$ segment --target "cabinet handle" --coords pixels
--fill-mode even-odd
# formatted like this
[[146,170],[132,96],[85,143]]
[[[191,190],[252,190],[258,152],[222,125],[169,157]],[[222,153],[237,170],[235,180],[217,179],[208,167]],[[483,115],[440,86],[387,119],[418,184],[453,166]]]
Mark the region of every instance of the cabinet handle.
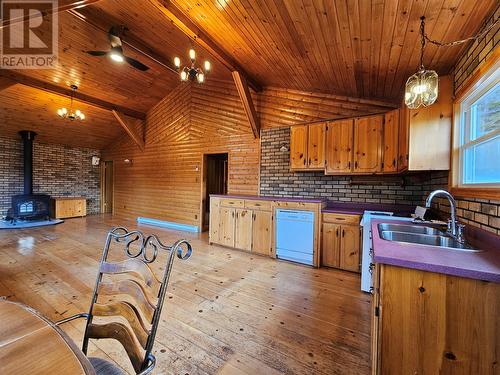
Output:
[[339,231],[337,227],[336,232],[336,237],[340,236],[339,235]]
[[342,236],[343,238],[345,234],[345,230],[343,229],[342,229]]
[[351,167],[351,161],[348,161],[348,169],[352,168]]
[[303,164],[306,165],[306,159],[304,157],[303,162]]
[[256,217],[256,215],[254,212],[253,214],[253,219],[255,222]]
[[396,158],[394,158],[393,161],[392,165],[395,167],[396,165]]
[[354,164],[354,169],[357,169],[358,167],[358,163],[356,160]]
[[232,216],[234,219],[235,215],[234,210],[232,213]]

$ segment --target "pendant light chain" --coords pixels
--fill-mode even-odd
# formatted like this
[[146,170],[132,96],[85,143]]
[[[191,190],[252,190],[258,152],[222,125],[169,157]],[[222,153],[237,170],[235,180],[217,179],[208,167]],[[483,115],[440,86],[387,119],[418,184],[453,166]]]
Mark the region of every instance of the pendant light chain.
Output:
[[[453,46],[462,44],[470,41],[477,40],[481,39],[482,38],[491,30],[499,24],[500,18],[499,16],[494,22],[477,35],[464,39],[445,43],[430,39],[427,34],[424,33],[424,37],[426,41],[435,45],[440,46]],[[421,30],[423,30],[423,28],[421,25]]]
[[420,61],[420,69],[423,70],[424,68],[423,64],[423,60],[425,45],[426,41],[425,32],[425,17],[423,16],[419,19],[421,19],[420,31],[421,41]]

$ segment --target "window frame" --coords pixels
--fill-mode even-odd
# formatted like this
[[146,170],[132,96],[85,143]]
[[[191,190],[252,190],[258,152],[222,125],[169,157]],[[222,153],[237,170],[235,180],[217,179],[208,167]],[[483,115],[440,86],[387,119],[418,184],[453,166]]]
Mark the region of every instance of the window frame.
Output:
[[[452,149],[451,158],[451,170],[449,182],[449,188],[452,193],[464,197],[469,197],[489,199],[500,199],[500,183],[490,183],[464,184],[463,175],[464,170],[463,166],[465,149],[497,136],[500,134],[500,130],[496,130],[487,134],[470,141],[470,137],[466,138],[471,131],[470,126],[465,126],[466,119],[462,115],[462,111],[463,105],[469,105],[469,107],[496,85],[500,83],[500,53],[494,53],[490,58],[469,80],[466,86],[458,93],[453,105]],[[470,116],[470,110],[467,115]]]

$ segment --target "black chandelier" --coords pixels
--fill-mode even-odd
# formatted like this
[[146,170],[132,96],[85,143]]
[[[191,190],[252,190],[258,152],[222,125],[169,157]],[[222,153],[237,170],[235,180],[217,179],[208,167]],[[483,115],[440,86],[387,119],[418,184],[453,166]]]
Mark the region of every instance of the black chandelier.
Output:
[[190,66],[185,66],[181,71],[180,66],[181,62],[179,57],[174,57],[174,64],[177,71],[180,71],[180,77],[181,81],[195,81],[195,79],[198,83],[202,83],[205,81],[205,77],[209,72],[211,68],[210,62],[207,59],[204,63],[204,71],[200,68],[195,66],[195,60],[196,54],[194,49],[190,49],[189,52],[190,62],[191,62]]

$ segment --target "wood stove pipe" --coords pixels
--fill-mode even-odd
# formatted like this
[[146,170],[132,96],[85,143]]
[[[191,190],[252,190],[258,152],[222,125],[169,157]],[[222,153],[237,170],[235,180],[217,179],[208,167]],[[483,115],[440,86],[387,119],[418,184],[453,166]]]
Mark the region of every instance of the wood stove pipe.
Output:
[[30,131],[20,131],[19,133],[23,141],[23,148],[24,170],[24,194],[33,194],[33,141],[37,133]]

